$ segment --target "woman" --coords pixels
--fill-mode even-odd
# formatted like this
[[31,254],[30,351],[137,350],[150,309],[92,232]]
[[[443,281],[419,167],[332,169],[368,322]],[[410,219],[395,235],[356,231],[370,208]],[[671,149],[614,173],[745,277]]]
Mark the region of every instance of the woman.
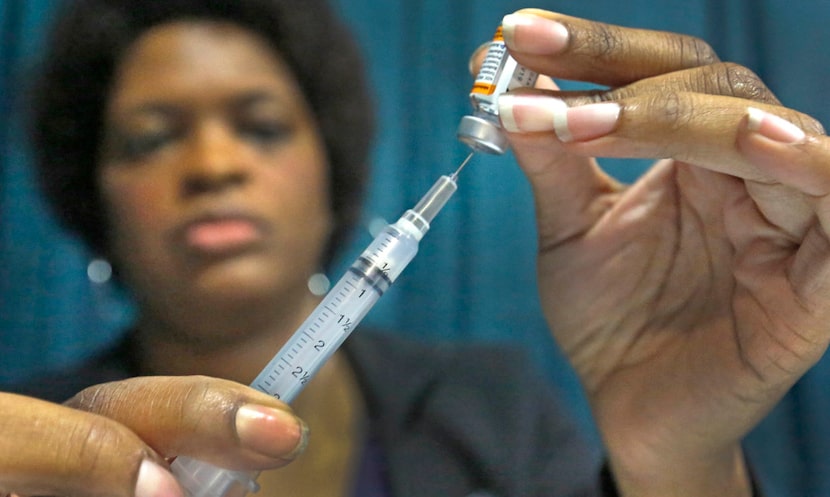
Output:
[[[133,3],[119,0],[96,0],[73,3],[59,23],[38,93],[35,129],[43,180],[64,221],[113,262],[119,278],[134,295],[140,310],[135,328],[122,346],[58,381],[38,382],[20,391],[62,402],[89,385],[141,375],[206,375],[248,384],[320,301],[306,289],[309,277],[325,265],[354,222],[365,177],[371,113],[354,43],[323,2],[207,2],[200,0]],[[589,492],[598,480],[589,452],[542,382],[516,396],[511,382],[523,364],[511,354],[496,356],[489,350],[413,343],[363,330],[348,346],[348,356],[336,354],[292,406],[315,433],[304,457],[278,472],[266,472],[258,479],[265,495],[434,495],[488,491],[500,494]],[[141,436],[149,446],[128,457],[143,490],[146,467],[161,479],[159,467],[136,463],[154,451],[163,456],[187,454],[224,466],[256,463],[279,467],[305,447],[305,428],[278,403],[198,379],[168,379],[160,389],[197,389],[177,404],[192,405],[191,430],[218,430],[227,425],[229,436],[240,440],[244,457],[208,446],[215,433],[201,433],[202,441],[177,441],[170,435]],[[152,379],[94,387],[73,398],[68,405],[101,413],[98,401],[125,387],[118,395],[161,403],[170,395],[132,391],[156,388]],[[546,425],[529,441],[507,439],[512,425],[522,420]],[[133,407],[110,403],[109,416],[141,433],[124,415],[158,420],[158,413],[125,413]],[[205,401],[223,406],[227,419],[197,419]],[[486,406],[486,391],[469,389],[480,380],[504,400],[504,405]],[[557,456],[535,460],[537,453],[556,440]],[[502,365],[499,375],[476,372],[481,364]],[[524,415],[511,422],[508,407],[523,404]],[[478,436],[475,430],[490,426],[498,430]],[[130,493],[131,478],[125,479],[120,491]],[[38,391],[37,384],[49,385],[50,392]],[[562,475],[550,479],[550,466]]]
[[[183,375],[202,374],[248,383],[316,303],[302,288],[349,220],[355,197],[337,200],[365,158],[365,141],[353,151],[337,147],[338,134],[365,130],[365,101],[343,97],[331,67],[349,46],[323,6],[307,2],[144,2],[140,13],[132,1],[78,1],[59,26],[40,95],[37,144],[50,196],[67,223],[110,257],[140,306],[140,317],[125,347],[67,376],[67,384],[51,397],[59,401],[88,385],[138,375],[155,375],[89,387],[62,406],[4,394],[7,459],[0,459],[3,490],[29,494],[180,495],[162,460],[183,453],[233,468],[258,469],[279,467],[303,450],[306,429],[282,404],[231,382]],[[801,265],[829,255],[803,189],[822,173],[806,166],[794,180],[776,162],[759,171],[734,145],[765,146],[759,135],[791,130],[774,112],[815,130],[811,121],[783,108],[753,75],[718,60],[705,43],[679,35],[615,28],[542,11],[529,11],[504,19],[505,38],[519,61],[546,74],[611,85],[612,91],[588,95],[534,94],[503,98],[501,112],[519,163],[532,183],[539,208],[541,293],[552,329],[584,381],[606,445],[609,465],[621,495],[750,495],[751,485],[738,441],[827,346],[820,318],[830,305]],[[347,354],[332,359],[294,405],[315,434],[304,456],[285,468],[262,475],[263,493],[296,495],[458,495],[591,495],[614,492],[608,472],[599,491],[600,474],[551,392],[514,356],[495,357],[485,349],[408,344],[362,331],[350,339]],[[765,292],[794,301],[763,266],[766,260],[744,250],[785,246],[785,258],[797,253],[801,244],[782,245],[758,211],[774,222],[795,223],[786,235],[812,235],[786,277],[804,308],[780,307]],[[663,161],[637,185],[627,189],[607,178],[586,155],[675,157],[687,163]],[[739,75],[743,85],[712,84]],[[780,206],[768,201],[772,195],[793,200]],[[771,326],[755,317],[772,315]]]

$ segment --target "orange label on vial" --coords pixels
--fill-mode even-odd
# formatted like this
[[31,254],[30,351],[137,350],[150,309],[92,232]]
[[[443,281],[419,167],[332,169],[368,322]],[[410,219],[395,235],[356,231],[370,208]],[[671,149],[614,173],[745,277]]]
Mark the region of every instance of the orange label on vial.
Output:
[[471,93],[486,95],[490,95],[494,93],[496,87],[492,84],[480,83],[475,83],[472,89],[471,88]]
[[496,85],[502,66],[502,61],[506,53],[506,48],[504,43],[502,26],[499,26],[494,34],[493,39],[470,93],[482,95],[492,95],[496,90]]
[[504,41],[503,34],[503,30],[501,24],[497,29],[494,35],[493,40],[494,41],[502,42]]

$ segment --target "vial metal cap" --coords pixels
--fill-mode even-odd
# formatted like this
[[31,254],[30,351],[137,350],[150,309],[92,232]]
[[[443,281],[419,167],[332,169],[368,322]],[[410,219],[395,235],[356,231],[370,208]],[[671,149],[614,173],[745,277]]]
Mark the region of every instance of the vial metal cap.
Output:
[[488,120],[477,116],[468,115],[461,118],[457,131],[457,138],[475,151],[500,155],[505,153],[509,147],[507,139],[499,126]]

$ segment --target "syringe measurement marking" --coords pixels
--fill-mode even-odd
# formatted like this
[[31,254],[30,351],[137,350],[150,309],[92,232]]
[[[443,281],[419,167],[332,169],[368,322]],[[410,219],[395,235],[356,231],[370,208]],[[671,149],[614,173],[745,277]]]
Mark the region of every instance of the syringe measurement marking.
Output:
[[[302,384],[310,380],[310,373],[301,366],[296,366],[293,362],[310,343],[316,352],[323,352],[328,346],[325,340],[316,340],[315,334],[323,329],[327,321],[332,317],[337,317],[337,322],[344,332],[350,332],[352,327],[351,317],[338,312],[339,307],[348,302],[349,295],[359,290],[357,298],[362,298],[368,289],[357,285],[353,282],[368,278],[364,275],[354,275],[354,281],[344,281],[343,286],[336,294],[332,295],[330,301],[321,307],[321,313],[311,325],[303,330],[297,341],[287,353],[281,359],[281,363],[266,377],[270,380],[261,382],[269,389],[277,382],[279,377],[287,370],[291,371],[291,376]],[[380,270],[386,276],[389,270],[388,263],[384,263],[380,269],[376,261],[370,261],[374,267]],[[280,398],[280,393],[275,393],[276,398]],[[384,248],[388,247],[388,243],[383,243]],[[263,390],[267,389],[259,387]]]

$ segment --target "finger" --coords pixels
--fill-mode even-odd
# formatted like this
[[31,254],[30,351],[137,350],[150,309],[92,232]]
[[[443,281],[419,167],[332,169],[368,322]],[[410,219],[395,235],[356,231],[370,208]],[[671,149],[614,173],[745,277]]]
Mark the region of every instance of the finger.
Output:
[[[518,132],[538,140],[540,135],[559,139],[568,153],[590,157],[651,158],[670,158],[748,180],[748,187],[765,216],[791,238],[801,240],[812,216],[814,207],[793,188],[782,188],[780,182],[744,157],[738,150],[736,144],[739,129],[747,114],[747,101],[743,99],[687,93],[652,94],[623,101],[568,107],[560,99],[537,95],[508,95],[500,97],[499,110],[504,128],[511,133],[510,141],[524,171],[532,170],[544,161],[536,147],[526,147],[524,140],[518,140]],[[757,104],[759,108],[785,117],[791,121],[819,126],[810,117],[782,107]],[[568,226],[570,212],[545,209],[548,214],[545,223],[553,227]],[[540,202],[547,202],[566,187],[551,185],[549,192],[541,192]]]
[[[531,185],[536,192],[536,199],[553,188],[566,186],[557,194],[550,195],[547,205],[537,202],[537,210],[551,208],[570,220],[569,229],[551,225],[547,230],[544,224],[545,215],[538,215],[540,231],[540,240],[544,240],[546,244],[555,243],[575,235],[590,226],[601,212],[592,206],[598,195],[623,188],[620,184],[603,172],[592,158],[567,155],[558,141],[547,136],[524,136],[515,136],[512,141],[522,144],[517,152],[524,160],[519,159],[519,163],[533,165],[524,170],[531,179]],[[474,52],[470,59],[470,72],[476,73],[485,56],[490,44],[486,42]],[[558,92],[559,88],[552,78],[541,74],[534,85],[536,89],[541,91]]]
[[184,377],[145,377],[95,386],[83,391],[67,403],[73,407],[106,416],[128,427],[163,456],[187,455],[229,469],[263,469],[283,466],[303,451],[308,441],[308,431],[304,423],[293,415],[288,407],[270,396],[233,382],[200,376]]
[[[569,107],[560,99],[537,94],[505,95],[499,99],[499,112],[505,130],[515,133],[552,133],[565,143],[568,151],[587,156],[637,158],[672,158],[747,179],[769,182],[770,177],[747,160],[738,152],[735,144],[740,122],[746,118],[748,103],[745,99],[684,92],[676,93],[669,92],[648,94],[620,101]],[[820,128],[820,124],[810,117],[788,108],[752,103],[752,105],[781,116],[803,128]]]
[[[748,110],[746,118],[739,127],[736,145],[739,152],[755,167],[774,181],[803,194],[799,205],[794,205],[794,198],[770,198],[764,213],[767,218],[779,225],[787,227],[795,242],[801,245],[799,260],[808,257],[812,263],[793,266],[794,276],[797,267],[808,268],[807,273],[814,278],[819,272],[819,268],[827,265],[824,261],[830,230],[830,206],[827,201],[830,196],[830,138],[820,135],[808,135],[798,126],[779,116],[751,106]],[[802,211],[800,224],[796,223],[794,212]],[[817,218],[820,231],[811,230]],[[827,291],[816,294],[826,295]],[[817,285],[810,285],[815,290]]]
[[[750,108],[744,125],[739,129],[737,147],[743,156],[762,171],[783,184],[806,193],[814,209],[816,222],[812,220],[804,235],[798,242],[798,250],[787,270],[788,285],[798,296],[796,312],[805,312],[811,319],[798,328],[800,337],[806,338],[814,353],[814,359],[818,360],[824,348],[818,348],[813,345],[827,343],[826,323],[828,319],[827,298],[830,293],[830,216],[830,140],[827,136],[803,133],[799,127],[775,114],[756,108]],[[755,286],[758,293],[771,290],[769,284]],[[785,312],[787,304],[779,299],[779,312]]]
[[[597,163],[593,158],[576,156],[567,154],[558,141],[542,135],[532,136],[514,136],[513,141],[521,144],[517,152],[520,164],[533,165],[524,169],[528,176],[536,199],[537,223],[539,230],[539,238],[544,244],[543,250],[579,234],[590,227],[606,208],[602,201],[603,195],[621,190],[621,184],[603,172]],[[534,86],[536,90],[556,93],[561,89],[552,78],[540,74]],[[544,221],[551,218],[544,212],[551,209],[560,217],[569,220],[567,227],[549,224]],[[546,199],[539,203],[540,198]]]
[[791,186],[812,196],[819,197],[830,195],[830,137],[817,135],[807,136],[800,127],[774,114],[753,107],[748,109],[746,125],[739,129],[737,144],[741,154],[760,170],[781,183]]
[[491,44],[491,42],[485,42],[477,47],[470,57],[468,64],[468,70],[472,76],[476,76],[480,67],[482,65]]
[[147,497],[170,497],[183,495],[172,474],[167,471],[165,461],[126,427],[104,417],[39,400],[11,394],[0,394],[0,494],[37,495]]
[[713,95],[721,95],[747,99],[771,105],[780,105],[780,101],[755,73],[746,67],[733,63],[719,63],[678,71],[641,80],[625,86],[608,90],[595,90],[576,92],[564,92],[558,95],[570,105],[581,105],[598,102],[622,100],[650,93],[671,93],[690,92]]
[[525,9],[504,17],[502,25],[505,41],[511,53],[519,63],[539,72],[553,77],[591,82],[616,87],[649,77],[713,63],[719,60],[712,48],[704,41],[695,37],[674,33],[621,27],[577,18],[537,9]]

